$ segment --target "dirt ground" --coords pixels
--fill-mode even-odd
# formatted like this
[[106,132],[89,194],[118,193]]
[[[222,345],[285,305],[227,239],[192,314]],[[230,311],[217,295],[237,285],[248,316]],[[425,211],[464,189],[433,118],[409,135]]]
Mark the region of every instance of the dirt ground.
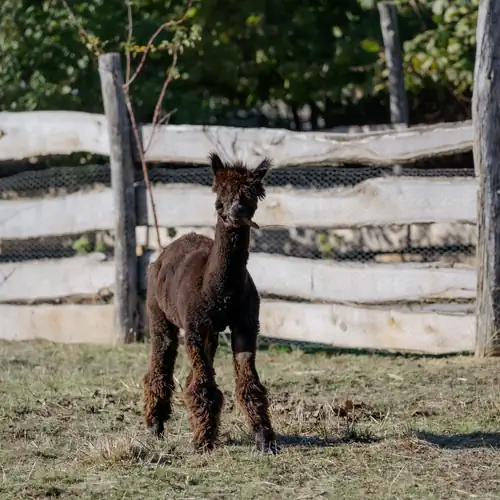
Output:
[[[370,354],[343,354],[272,348],[258,352],[258,369],[271,394],[273,418],[284,451],[277,457],[255,454],[240,412],[234,405],[232,357],[227,347],[220,347],[216,361],[217,379],[225,395],[220,448],[210,455],[194,455],[178,386],[174,410],[166,441],[156,441],[148,435],[141,418],[141,379],[147,363],[148,346],[143,344],[112,348],[58,345],[39,342],[0,344],[0,496],[1,500],[53,498],[68,499],[291,499],[423,499],[500,498],[500,392],[498,359],[479,360],[465,356],[442,358]],[[182,385],[187,374],[186,359],[180,355],[176,371],[177,382]]]

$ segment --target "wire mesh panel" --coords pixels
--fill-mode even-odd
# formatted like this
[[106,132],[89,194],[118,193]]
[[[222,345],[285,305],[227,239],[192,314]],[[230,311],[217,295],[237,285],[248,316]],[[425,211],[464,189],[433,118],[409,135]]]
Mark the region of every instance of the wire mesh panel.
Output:
[[[315,259],[327,259],[360,262],[413,261],[427,262],[434,261],[455,262],[468,261],[474,257],[475,235],[474,224],[457,224],[451,225],[447,234],[442,237],[442,242],[429,236],[430,224],[398,225],[375,226],[347,229],[318,229],[310,228],[264,229],[252,231],[252,251]],[[393,176],[393,170],[389,167],[294,167],[273,169],[266,177],[265,184],[269,187],[288,187],[300,190],[309,190],[348,187],[353,187],[366,180]],[[212,178],[209,167],[183,167],[177,168],[155,167],[150,169],[150,179],[153,184],[178,183],[211,186]],[[458,168],[426,169],[410,167],[403,167],[401,175],[408,177],[474,177],[473,166]]]
[[[448,234],[444,236],[441,243],[430,238],[428,224],[406,224],[343,229],[279,228],[254,230],[251,250],[305,258],[363,262],[406,261],[438,261],[455,262],[468,261],[475,256],[474,228],[469,224],[456,224],[451,226]],[[37,171],[28,171],[0,179],[0,199],[4,200],[24,198],[48,198],[110,186],[110,165],[91,165],[74,167],[55,167]],[[271,187],[289,187],[300,190],[323,189],[339,187],[353,187],[365,180],[393,176],[392,168],[354,167],[327,167],[302,167],[278,168],[271,171],[266,178],[266,186]],[[0,260],[4,262],[30,259],[67,257],[85,250],[86,241],[77,244],[83,235],[61,236],[12,242],[2,241],[0,255]],[[212,177],[209,167],[183,166],[184,167],[156,166],[150,168],[150,179],[153,184],[187,184],[211,186]],[[474,177],[473,167],[433,169],[403,167],[402,175],[413,177]],[[108,236],[106,246],[101,244],[100,249],[112,253],[112,240]],[[137,171],[137,180],[142,175]],[[90,239],[96,235],[86,235]]]
[[[32,170],[5,177],[0,178],[0,200],[41,199],[48,199],[91,190],[97,187],[110,187],[110,172],[109,165],[91,165],[72,167],[54,167],[41,170]],[[0,240],[0,262],[11,262],[41,259],[52,259],[69,257],[94,250],[98,250],[112,253],[112,237],[105,238],[105,234],[73,234],[62,236],[51,236],[40,238],[31,238],[19,240]],[[99,242],[105,240],[106,244]]]

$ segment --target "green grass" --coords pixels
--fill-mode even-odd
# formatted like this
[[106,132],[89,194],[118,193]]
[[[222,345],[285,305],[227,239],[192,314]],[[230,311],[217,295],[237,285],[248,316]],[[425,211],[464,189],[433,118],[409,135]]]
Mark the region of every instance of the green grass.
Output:
[[[0,342],[0,498],[9,500],[59,497],[63,499],[313,499],[449,499],[472,498],[491,499],[500,497],[500,410],[499,359],[479,360],[465,356],[442,358],[317,353],[307,354],[299,350],[272,349],[258,352],[258,369],[271,394],[273,419],[284,450],[279,456],[262,456],[254,452],[243,419],[234,402],[232,361],[228,349],[222,345],[216,358],[217,379],[226,399],[222,422],[220,447],[211,455],[194,455],[178,387],[175,397],[175,408],[165,441],[156,441],[148,435],[141,418],[141,378],[147,364],[148,346],[143,344],[115,348]],[[176,368],[176,379],[182,384],[187,374],[186,360],[181,354]]]

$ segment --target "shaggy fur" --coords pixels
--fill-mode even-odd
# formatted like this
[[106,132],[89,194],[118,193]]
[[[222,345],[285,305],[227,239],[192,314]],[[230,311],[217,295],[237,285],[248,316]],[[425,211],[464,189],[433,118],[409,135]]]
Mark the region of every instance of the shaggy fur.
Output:
[[194,233],[187,234],[167,246],[148,270],[148,285],[147,306],[151,344],[150,367],[144,378],[144,414],[147,425],[156,436],[160,437],[164,431],[164,423],[170,416],[174,366],[177,353],[179,328],[185,331],[185,346],[190,364],[190,371],[183,391],[195,448],[199,450],[212,450],[216,444],[223,401],[223,396],[216,383],[213,362],[218,345],[219,333],[229,326],[231,333],[237,400],[245,414],[250,429],[258,449],[275,454],[277,448],[269,414],[267,394],[256,370],[255,361],[259,323],[259,294],[246,267],[249,255],[250,226],[259,227],[252,221],[259,199],[266,197],[262,181],[271,165],[266,158],[255,170],[249,170],[243,164],[227,165],[214,153],[210,153],[210,159],[214,176],[213,190],[216,194],[217,225],[214,240]]

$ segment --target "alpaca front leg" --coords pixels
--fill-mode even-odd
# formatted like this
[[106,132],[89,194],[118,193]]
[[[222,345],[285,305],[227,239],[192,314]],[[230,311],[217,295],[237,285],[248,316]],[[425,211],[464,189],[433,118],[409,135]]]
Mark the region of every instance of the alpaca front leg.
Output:
[[155,437],[162,437],[164,430],[164,424],[171,415],[171,396],[173,389],[173,375],[178,347],[178,328],[169,322],[162,311],[158,308],[153,308],[148,311],[151,342],[151,352],[149,369],[143,379],[144,399],[143,413],[147,426]]
[[258,327],[250,330],[232,328],[232,341],[233,357],[236,380],[236,395],[238,402],[244,413],[249,427],[257,447],[262,452],[274,454],[279,451],[269,412],[269,405],[266,388],[260,381],[255,365],[256,348]]
[[190,369],[184,393],[184,397],[188,412],[188,419],[193,435],[193,443],[196,451],[209,451],[214,448],[217,440],[221,413],[223,405],[223,395],[216,384],[211,359],[211,351],[209,354],[208,343],[199,335],[189,331],[186,334],[185,345],[190,364]]

